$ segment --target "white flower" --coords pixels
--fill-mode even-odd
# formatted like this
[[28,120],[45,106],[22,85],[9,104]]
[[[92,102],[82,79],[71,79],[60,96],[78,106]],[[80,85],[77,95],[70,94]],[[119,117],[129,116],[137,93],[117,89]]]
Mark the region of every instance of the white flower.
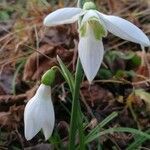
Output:
[[53,131],[55,119],[54,112],[54,110],[51,97],[51,90],[50,86],[47,86],[43,84],[41,84],[38,89],[36,93],[33,98],[30,99],[25,108],[24,114],[25,132],[25,136],[27,140],[29,140],[31,139],[42,129],[46,140],[50,137]]
[[89,3],[92,4],[91,7],[88,7],[85,9],[71,7],[67,8],[62,8],[55,11],[49,14],[44,20],[44,25],[49,26],[59,25],[72,23],[78,20],[81,15],[82,19],[79,32],[80,34],[79,47],[78,45],[79,56],[86,76],[90,83],[93,80],[97,73],[101,64],[103,58],[104,50],[103,44],[102,41],[102,37],[106,37],[108,31],[121,38],[130,41],[137,43],[143,46],[150,46],[150,42],[146,35],[137,27],[130,22],[126,20],[116,16],[108,15],[101,13],[94,9],[94,3],[90,2],[85,3],[85,4]]

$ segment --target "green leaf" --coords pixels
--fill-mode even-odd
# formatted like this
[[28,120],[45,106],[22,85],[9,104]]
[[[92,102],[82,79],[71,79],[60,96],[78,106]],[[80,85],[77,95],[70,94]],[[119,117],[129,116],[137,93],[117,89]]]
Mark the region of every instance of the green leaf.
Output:
[[91,131],[85,138],[88,142],[88,139],[90,139],[94,137],[96,136],[94,135],[97,135],[103,127],[116,117],[118,116],[118,113],[116,112],[111,113],[109,116],[108,116],[101,122],[92,130]]
[[[137,136],[139,137],[135,138],[135,141],[130,144],[127,148],[126,150],[131,150],[138,149],[140,145],[141,146],[147,139],[146,137],[140,136],[141,137]],[[150,129],[146,131],[146,133],[150,133]]]
[[134,77],[136,74],[133,70],[127,71],[122,70],[118,70],[115,75],[116,78],[121,78]]
[[117,57],[116,53],[113,52],[115,51],[106,51],[105,55],[104,56],[104,57],[108,63],[113,63]]
[[122,78],[127,77],[125,71],[123,70],[117,70],[116,74],[115,75],[116,78]]
[[53,134],[54,135],[50,137],[49,142],[50,143],[53,145],[56,150],[64,149],[62,141],[60,137],[60,136],[56,130]]
[[105,54],[108,55],[113,61],[115,58],[119,58],[118,57],[125,60],[129,60],[133,59],[136,55],[135,53],[131,51],[127,51],[123,53],[124,52],[114,50],[113,51],[109,51]]
[[0,21],[7,21],[10,17],[7,11],[0,11]]
[[117,54],[116,55],[120,58],[125,60],[129,60],[133,58],[135,55],[135,53],[131,51],[128,51],[124,53],[119,51],[115,51],[113,52]]
[[115,132],[119,133],[122,132],[132,133],[133,134],[141,136],[139,137],[144,137],[150,140],[150,134],[145,133],[139,130],[131,128],[127,128],[120,127],[116,128],[110,128],[105,130],[101,132],[98,132],[98,133],[94,135],[89,137],[89,138],[86,139],[85,144],[89,144],[87,143],[91,142],[96,139],[103,135],[109,134],[113,134]]
[[101,68],[98,73],[98,76],[102,79],[110,79],[113,75],[111,71],[107,69]]
[[141,62],[141,57],[137,56],[139,55],[133,55],[135,56],[131,59],[130,59],[128,63],[129,65],[128,64],[129,69],[132,69],[137,67],[140,66]]
[[74,79],[74,78],[71,73],[67,68],[62,61],[58,55],[57,58],[57,59],[59,63],[61,68],[62,74],[69,86],[72,93],[73,93],[74,89],[74,84],[75,86]]

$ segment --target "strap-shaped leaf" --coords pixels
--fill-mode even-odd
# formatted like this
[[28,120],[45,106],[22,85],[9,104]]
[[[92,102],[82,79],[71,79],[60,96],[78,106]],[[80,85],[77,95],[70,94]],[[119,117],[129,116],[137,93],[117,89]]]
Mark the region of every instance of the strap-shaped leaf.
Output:
[[92,136],[90,136],[87,140],[86,138],[85,144],[86,144],[98,138],[103,135],[115,133],[114,132],[120,133],[121,132],[133,133],[131,134],[142,136],[140,137],[144,137],[150,140],[150,134],[148,134],[139,130],[131,128],[117,127],[119,128],[112,128],[106,129],[103,131],[99,132],[96,134]]
[[74,90],[74,78],[71,73],[62,61],[58,55],[57,58],[57,59],[61,68],[62,74],[68,84],[71,91],[72,94]]
[[112,113],[108,116],[94,128],[86,137],[86,139],[89,139],[96,135],[96,134],[100,132],[100,130],[112,120],[119,115],[118,114],[117,112],[114,112]]

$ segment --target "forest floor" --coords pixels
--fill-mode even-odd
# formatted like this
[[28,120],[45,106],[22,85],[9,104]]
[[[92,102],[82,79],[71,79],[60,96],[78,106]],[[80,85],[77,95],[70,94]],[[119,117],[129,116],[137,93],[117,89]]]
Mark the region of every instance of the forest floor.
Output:
[[[76,6],[75,2],[64,2],[61,0],[50,1],[49,3],[44,0],[1,0],[0,3],[0,150],[16,150],[20,149],[33,150],[47,150],[52,149],[50,144],[44,140],[43,134],[39,133],[32,141],[26,141],[24,135],[24,127],[23,116],[24,108],[27,102],[34,94],[40,82],[41,75],[48,69],[58,64],[56,57],[58,54],[62,60],[68,67],[71,72],[75,72],[75,67],[77,55],[78,31],[77,33],[76,24],[58,26],[56,27],[45,27],[43,24],[44,17],[51,12],[61,7],[72,6]],[[90,85],[85,79],[81,85],[80,98],[83,112],[89,121],[88,130],[92,129],[100,122],[110,114],[115,111],[119,113],[118,117],[109,123],[106,127],[128,127],[138,129],[147,132],[150,127],[150,55],[148,49],[142,51],[140,46],[134,43],[122,40],[114,35],[110,34],[104,40],[105,53],[103,63],[94,82]],[[132,22],[144,31],[145,34],[150,36],[150,0],[97,0],[96,2],[100,11],[104,13],[117,15]],[[71,103],[70,93],[66,84],[59,74],[56,79],[52,94],[56,119],[55,128],[64,144],[68,141],[68,132],[70,115]],[[125,150],[133,141],[133,135],[124,133],[115,133],[107,136],[102,136],[99,140],[104,150],[110,150],[114,147],[119,150]],[[150,149],[150,141],[146,141],[139,146],[144,150]],[[94,143],[91,143],[91,149],[95,150]]]

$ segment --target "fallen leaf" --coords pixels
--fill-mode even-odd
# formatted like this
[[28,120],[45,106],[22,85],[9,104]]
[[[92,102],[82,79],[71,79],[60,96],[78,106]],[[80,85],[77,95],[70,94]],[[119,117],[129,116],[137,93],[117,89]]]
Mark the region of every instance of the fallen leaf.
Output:
[[38,144],[34,146],[26,148],[23,149],[25,150],[54,150],[54,147],[50,144],[44,143],[40,143],[42,144]]
[[140,97],[146,104],[147,111],[150,111],[150,93],[149,93],[145,91],[143,90],[145,89],[139,89],[135,90],[135,95]]
[[17,129],[18,128],[20,124],[18,123],[21,123],[23,116],[24,106],[18,106],[15,105],[11,106],[8,112],[0,112],[0,124],[1,126],[5,126],[6,128],[10,130],[15,129]]
[[105,101],[109,101],[109,99],[112,99],[113,95],[106,89],[105,89],[100,86],[96,84],[88,86],[90,85],[86,82],[84,82],[81,87],[81,90],[84,97],[86,101],[91,103],[92,107],[93,106],[102,102],[103,100],[103,102]]
[[7,94],[11,94],[12,92],[12,83],[14,75],[14,69],[9,65],[4,66],[1,70],[0,77],[0,86],[4,93]]
[[72,60],[73,54],[73,50],[69,51],[60,46],[53,46],[46,44],[40,47],[38,51],[39,52],[34,52],[28,59],[25,65],[24,71],[23,74],[23,80],[36,80],[40,79],[42,74],[49,69],[55,65],[57,65],[57,63],[56,56],[59,55],[64,62],[68,63]]

